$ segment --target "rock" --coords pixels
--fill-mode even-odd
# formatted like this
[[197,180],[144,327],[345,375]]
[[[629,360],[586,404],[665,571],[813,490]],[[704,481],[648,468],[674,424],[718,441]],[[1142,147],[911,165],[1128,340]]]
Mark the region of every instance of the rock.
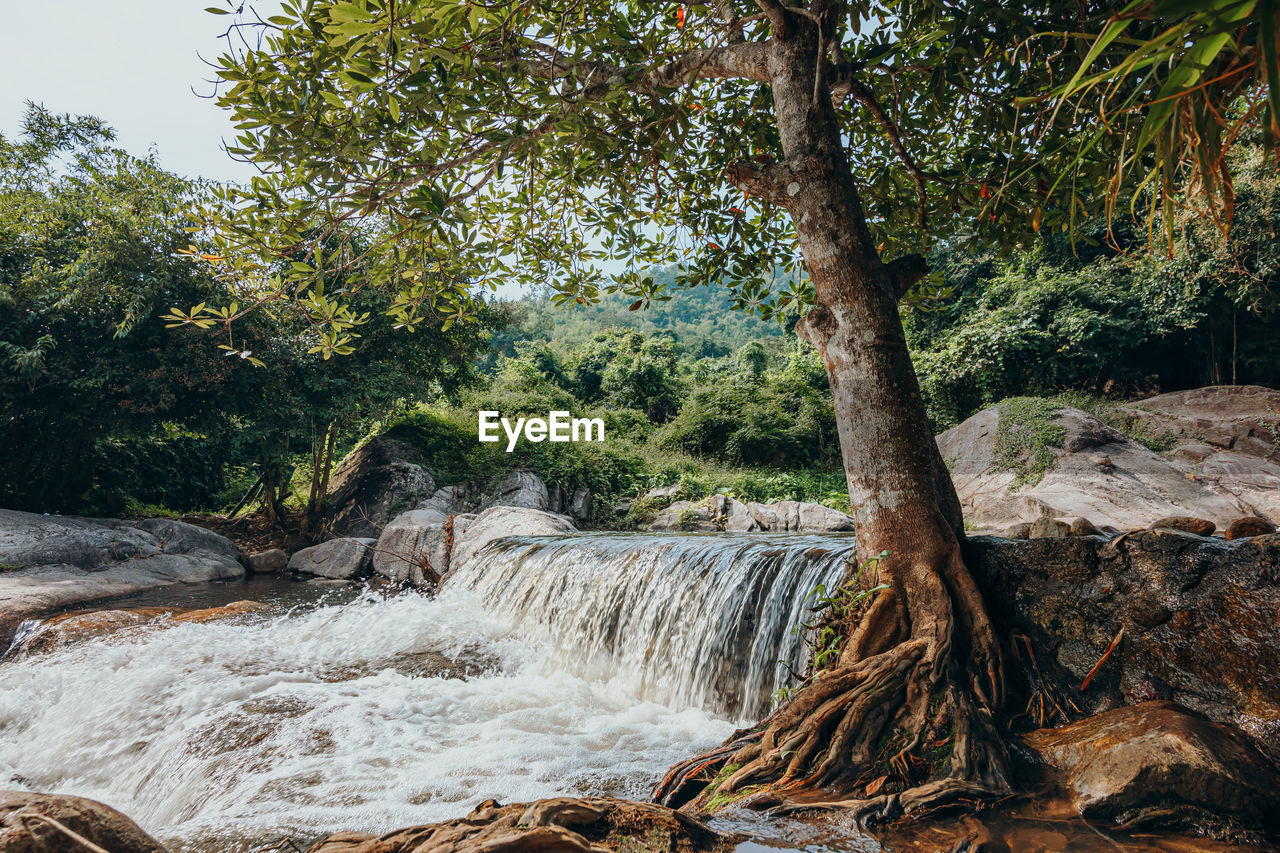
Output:
[[1194,534],[1200,536],[1211,536],[1216,529],[1214,522],[1199,518],[1183,516],[1173,516],[1160,519],[1152,523],[1147,529],[1152,530],[1170,529]]
[[468,511],[473,508],[467,487],[463,484],[458,484],[438,489],[429,497],[419,502],[413,509],[434,511],[443,516],[453,515]]
[[346,537],[376,538],[389,520],[424,496],[432,494],[435,490],[434,477],[424,468],[422,455],[409,440],[413,434],[406,428],[397,428],[370,439],[346,457],[338,467],[332,478],[326,501],[326,527],[337,536]]
[[[1188,478],[1189,469],[1161,456],[1083,411],[1063,407],[1053,419],[1065,432],[1062,448],[1050,448],[1055,462],[1038,483],[1016,487],[1015,473],[998,466],[994,452],[1000,412],[993,406],[936,437],[943,457],[947,459],[966,520],[981,529],[1000,529],[1020,521],[1032,522],[1041,517],[1090,519],[1096,525],[1126,530],[1144,528],[1159,519],[1171,516],[1193,516],[1224,524],[1243,515],[1256,514],[1249,504],[1213,478]],[[1111,464],[1100,465],[1101,456]]]
[[429,825],[402,829],[379,836],[345,831],[326,837],[308,849],[307,853],[420,853],[515,853],[521,851],[552,853],[637,853],[658,850],[683,853],[729,849],[729,845],[704,824],[679,812],[657,805],[603,797],[555,798],[503,806],[492,799],[481,804],[466,817]]
[[1225,819],[1245,829],[1269,831],[1280,826],[1280,774],[1237,730],[1190,714],[1170,702],[1149,702],[1111,710],[1058,729],[1041,729],[1026,735],[1023,741],[1047,763],[1065,773],[1067,789],[1079,813],[1087,819],[1122,822],[1128,827],[1174,826],[1220,824]]
[[728,498],[726,506],[725,530],[731,532],[753,532],[763,530],[762,526],[751,513],[749,507],[736,499]]
[[370,538],[348,538],[330,540],[295,552],[289,560],[287,566],[289,571],[333,579],[352,579],[368,573],[372,569],[373,553],[378,540]]
[[504,475],[491,490],[492,496],[483,502],[480,507],[481,511],[497,506],[521,507],[547,512],[550,506],[550,497],[546,484],[536,475],[526,470],[513,470]]
[[236,557],[236,547],[230,540],[189,524],[165,518],[140,522],[55,516],[0,510],[0,649],[7,647],[19,623],[62,609],[176,583],[193,583],[241,577],[246,572]]
[[1002,538],[1011,539],[1029,539],[1032,526],[1031,522],[1020,522],[1009,526],[998,532],[996,535]]
[[1280,411],[1280,391],[1257,386],[1210,386],[1166,394],[1124,405],[1123,412],[1141,420],[1152,435],[1167,434],[1201,445],[1207,445],[1280,463],[1280,433],[1277,416]]
[[256,573],[277,573],[285,569],[289,563],[289,557],[282,549],[274,548],[249,555],[248,560],[249,569]]
[[496,539],[511,536],[544,536],[561,535],[578,532],[568,517],[522,507],[494,506],[473,516],[462,515],[455,517],[453,527],[453,544],[449,559],[449,571],[456,571]]
[[652,531],[715,531],[721,528],[713,518],[710,509],[705,502],[677,501],[660,511],[647,528]]
[[1229,524],[1224,534],[1226,539],[1232,540],[1276,533],[1278,529],[1276,525],[1265,519],[1257,517],[1244,517]]
[[649,527],[650,531],[678,530],[750,532],[760,531],[783,532],[839,532],[853,530],[853,519],[846,514],[818,504],[793,501],[781,501],[770,504],[750,503],[745,505],[735,499],[717,494],[703,502],[677,501],[658,514]]
[[0,791],[0,849],[8,853],[69,853],[88,849],[68,834],[67,829],[110,853],[165,853],[165,848],[125,815],[100,802],[74,796],[13,791]]
[[[1112,541],[1087,537],[1019,541],[973,536],[964,545],[966,561],[985,597],[998,633],[1025,636],[1035,657],[1023,656],[1019,663],[1030,680],[1051,684],[1054,701],[1090,714],[1143,698],[1169,698],[1214,720],[1243,729],[1267,755],[1280,762],[1280,533],[1230,541],[1163,529],[1132,533]],[[1084,691],[1081,682],[1100,660],[1122,627],[1125,635]],[[1020,707],[1032,697],[1010,698],[1010,705]],[[1051,720],[1063,722],[1048,705]]]
[[666,486],[652,489],[645,493],[641,500],[647,503],[652,502],[665,501],[669,501],[675,498],[679,495],[681,488],[680,484],[673,484]]
[[384,529],[376,544],[372,557],[372,566],[375,572],[397,583],[408,583],[419,588],[434,588],[449,570],[451,525],[450,518],[435,508],[413,510],[395,517]]
[[1269,460],[1228,451],[1220,451],[1205,459],[1197,474],[1203,481],[1229,491],[1252,510],[1243,514],[1260,516],[1280,525],[1280,463]]
[[118,633],[130,629],[164,620],[166,624],[201,623],[270,609],[260,602],[244,600],[215,608],[193,609],[167,607],[150,607],[67,613],[46,619],[28,631],[25,625],[19,632],[10,649],[11,653],[34,654],[52,651],[72,643]]
[[591,518],[593,507],[593,495],[591,490],[584,486],[579,486],[574,490],[568,506],[570,515],[581,522]]
[[1076,517],[1061,520],[1069,525],[1069,535],[1074,536],[1098,536],[1103,534],[1092,522],[1085,518],[1081,517]]
[[1027,535],[1028,539],[1064,538],[1071,535],[1071,524],[1055,519],[1046,517],[1038,519],[1030,523]]

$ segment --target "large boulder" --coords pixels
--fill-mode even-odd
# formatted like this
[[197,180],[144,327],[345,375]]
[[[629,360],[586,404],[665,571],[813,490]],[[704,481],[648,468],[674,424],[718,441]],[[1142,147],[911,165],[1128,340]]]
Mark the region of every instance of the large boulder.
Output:
[[449,561],[449,571],[456,571],[494,540],[510,536],[545,536],[562,535],[576,532],[576,528],[569,517],[522,507],[494,506],[475,515],[462,515],[455,517],[452,530],[453,540]]
[[1062,772],[1067,792],[1080,814],[1087,819],[1122,823],[1128,828],[1164,826],[1233,829],[1237,827],[1269,833],[1280,827],[1280,773],[1238,730],[1188,713],[1170,702],[1154,701],[1108,711],[1058,729],[1040,729],[1025,736],[1023,741],[1049,765]]
[[415,509],[397,516],[384,528],[373,551],[372,566],[375,572],[397,583],[406,583],[419,588],[433,589],[449,570],[451,538],[453,533],[452,518],[434,507],[424,509]]
[[517,469],[509,472],[491,487],[489,496],[480,506],[481,511],[496,506],[518,507],[544,511],[551,510],[550,493],[545,483],[536,475],[529,471]]
[[73,796],[0,790],[0,849],[8,853],[65,853],[90,849],[69,833],[74,834],[111,853],[165,853],[165,848],[122,813],[100,802]]
[[345,458],[332,477],[326,501],[326,525],[333,534],[343,537],[376,538],[389,520],[435,490],[435,480],[423,466],[425,460],[406,435],[394,429],[370,439]]
[[292,572],[334,579],[350,579],[359,577],[371,570],[376,539],[344,537],[330,540],[295,552],[289,560],[287,568]]
[[1053,462],[1038,482],[1018,486],[1017,473],[1005,466],[996,447],[1000,416],[998,406],[983,411],[937,437],[939,448],[949,467],[967,521],[980,529],[997,530],[1018,522],[1033,522],[1040,518],[1082,517],[1096,524],[1125,529],[1144,528],[1163,517],[1191,516],[1210,520],[1222,528],[1239,517],[1257,514],[1253,507],[1216,482],[1197,477],[1185,467],[1154,452],[1091,415],[1077,409],[1062,408],[1050,420],[1065,433],[1059,447],[1047,447]]
[[1246,731],[1273,760],[1280,760],[1280,534],[1229,541],[1159,528],[1110,541],[1097,536],[1018,541],[972,536],[965,546],[966,561],[984,594],[999,635],[1019,638],[1015,660],[1033,684],[1046,685],[1039,696],[1010,700],[1011,707],[1034,698],[1045,723],[1065,721],[1060,712],[1073,706],[1086,714],[1153,699],[1167,699]]
[[245,571],[233,542],[209,531],[166,518],[140,522],[41,515],[0,509],[0,650],[7,646],[20,622],[77,605],[177,583],[194,583],[242,577]]

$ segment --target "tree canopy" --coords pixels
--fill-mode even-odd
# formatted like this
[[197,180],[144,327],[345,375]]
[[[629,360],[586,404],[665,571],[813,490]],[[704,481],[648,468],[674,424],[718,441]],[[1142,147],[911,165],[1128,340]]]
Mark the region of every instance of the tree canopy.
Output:
[[[472,309],[466,281],[439,275],[439,256],[460,257],[481,280],[519,277],[553,286],[559,300],[597,298],[607,270],[627,269],[617,283],[640,305],[662,295],[663,283],[637,270],[679,261],[682,282],[722,281],[734,289],[736,304],[767,313],[809,294],[794,245],[794,225],[780,208],[782,146],[770,91],[771,46],[795,22],[818,22],[826,49],[816,71],[830,90],[871,235],[887,257],[922,249],[937,239],[1019,241],[1040,230],[1070,228],[1088,213],[1127,201],[1155,211],[1177,202],[1177,188],[1194,183],[1230,208],[1229,146],[1243,121],[1274,124],[1275,72],[1275,3],[1240,0],[1133,2],[1119,11],[1070,1],[1027,4],[909,2],[717,3],[586,2],[573,5],[516,0],[479,4],[457,0],[328,0],[284,3],[282,13],[264,20],[247,11],[227,31],[232,49],[220,59],[221,103],[233,110],[240,130],[229,150],[263,170],[246,189],[225,189],[208,212],[229,271],[251,301],[284,298],[354,260],[349,250],[316,251],[315,228],[375,216],[385,222],[396,262],[370,271],[370,278],[397,292],[392,314],[406,324],[427,313],[465,317]],[[263,276],[262,257],[289,259],[285,276]],[[322,317],[338,333],[351,326]]]

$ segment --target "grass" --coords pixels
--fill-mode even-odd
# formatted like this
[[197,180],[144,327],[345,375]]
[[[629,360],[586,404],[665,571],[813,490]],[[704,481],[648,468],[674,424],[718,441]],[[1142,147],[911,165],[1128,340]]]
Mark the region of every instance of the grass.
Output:
[[1013,472],[1014,478],[1009,490],[1014,491],[1023,486],[1038,484],[1052,468],[1055,462],[1054,448],[1061,448],[1066,437],[1066,429],[1055,422],[1054,417],[1064,406],[1054,401],[1035,397],[1016,397],[1007,399],[997,404],[999,419],[993,449],[993,460],[997,467]]

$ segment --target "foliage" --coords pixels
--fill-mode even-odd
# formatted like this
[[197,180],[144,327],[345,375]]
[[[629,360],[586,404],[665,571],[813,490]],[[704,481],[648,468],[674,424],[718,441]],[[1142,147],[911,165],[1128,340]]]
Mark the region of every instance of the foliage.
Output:
[[999,468],[1013,472],[1015,476],[1009,490],[1039,483],[1056,462],[1053,448],[1061,448],[1066,436],[1066,429],[1055,422],[1054,417],[1063,408],[1054,402],[1040,398],[1019,397],[1006,399],[997,405],[998,423],[993,446],[993,462]]
[[[72,509],[89,489],[98,467],[127,468],[118,442],[144,439],[155,425],[166,421],[197,432],[217,428],[221,415],[205,393],[227,382],[233,369],[208,336],[166,330],[156,317],[173,302],[204,301],[215,287],[205,271],[177,253],[188,242],[183,211],[190,202],[192,185],[160,169],[152,159],[138,159],[111,147],[112,132],[95,119],[59,117],[31,105],[20,140],[0,137],[0,456],[0,504],[43,510]],[[219,466],[195,462],[191,479],[217,483]],[[168,496],[183,504],[199,498],[191,492]]]
[[[1030,5],[912,0],[757,7],[732,0],[714,7],[594,1],[577,7],[569,27],[561,4],[515,0],[479,5],[459,0],[291,0],[266,22],[239,17],[234,30],[258,29],[219,61],[223,105],[233,110],[240,132],[231,150],[264,172],[249,188],[220,188],[206,212],[224,269],[248,302],[284,300],[335,270],[347,270],[360,252],[319,245],[341,235],[314,225],[378,217],[394,247],[395,264],[371,265],[363,278],[394,293],[391,311],[397,322],[414,323],[424,310],[461,320],[475,311],[473,283],[440,260],[462,258],[489,283],[514,277],[552,287],[554,303],[589,303],[614,286],[641,308],[663,298],[672,286],[720,281],[731,289],[735,306],[771,315],[810,297],[794,247],[794,227],[777,204],[726,180],[727,174],[761,173],[784,156],[772,109],[768,55],[789,31],[822,20],[822,66],[816,97],[831,97],[874,246],[886,257],[921,249],[934,239],[1017,243],[1040,231],[1068,230],[1124,197],[1167,211],[1182,183],[1214,198],[1229,197],[1227,149],[1236,129],[1264,112],[1260,79],[1275,80],[1273,3],[1218,0],[1206,5],[1136,0],[1119,13],[1066,0]],[[340,295],[315,320],[336,336],[350,327],[337,315]],[[671,285],[642,270],[678,262],[681,270]],[[601,273],[605,262],[630,270],[610,285]],[[266,259],[284,259],[288,268],[268,276]],[[1165,165],[1151,182],[1152,152]]]
[[277,504],[288,495],[284,475],[308,449],[307,470],[324,467],[336,446],[348,444],[394,407],[430,396],[456,393],[474,377],[473,356],[503,312],[485,308],[477,322],[445,332],[431,322],[411,334],[386,320],[389,295],[372,290],[349,294],[348,308],[372,316],[360,333],[371,346],[340,361],[323,359],[306,303],[290,303],[246,316],[228,337],[223,330],[172,328],[165,316],[175,303],[196,302],[234,314],[233,297],[191,255],[188,210],[198,187],[112,146],[113,133],[95,119],[55,116],[32,105],[20,140],[0,139],[0,450],[0,503],[38,510],[120,510],[128,499],[186,510],[209,506],[226,485],[227,467],[254,463],[273,474]]
[[938,428],[946,428],[1004,397],[1022,395],[1050,396],[1063,391],[1121,396],[1224,383],[1280,384],[1280,354],[1269,343],[1280,331],[1280,253],[1272,226],[1280,215],[1280,177],[1265,167],[1264,152],[1255,145],[1238,151],[1235,220],[1228,236],[1208,220],[1189,214],[1177,217],[1173,252],[1126,237],[1123,252],[1105,242],[1125,237],[1100,219],[1082,228],[1074,246],[1062,235],[1041,237],[1033,247],[1006,257],[939,249],[931,258],[950,294],[925,310],[909,310],[904,320],[930,416]]

